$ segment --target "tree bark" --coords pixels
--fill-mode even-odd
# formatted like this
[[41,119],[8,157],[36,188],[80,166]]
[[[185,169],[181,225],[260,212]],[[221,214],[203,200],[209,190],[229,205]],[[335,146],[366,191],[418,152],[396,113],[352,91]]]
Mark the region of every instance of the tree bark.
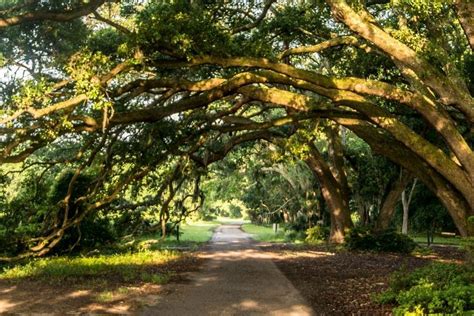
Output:
[[387,134],[382,132],[378,129],[363,121],[355,119],[341,119],[335,118],[334,120],[350,129],[369,144],[374,152],[384,156],[406,169],[427,186],[439,199],[451,216],[457,228],[462,236],[474,236],[474,225],[468,225],[468,216],[474,216],[474,209],[472,209],[464,196],[457,190],[440,174],[418,156],[412,152],[401,143],[391,137]]
[[47,20],[61,22],[69,21],[89,14],[93,12],[103,4],[107,1],[105,0],[92,0],[85,4],[74,9],[70,10],[65,10],[60,12],[44,11],[30,12],[20,15],[2,18],[0,18],[0,29],[2,29],[23,23],[40,21]]
[[453,105],[465,114],[469,121],[474,121],[474,101],[468,92],[461,86],[456,84],[425,60],[419,56],[414,50],[391,36],[372,21],[368,12],[363,10],[359,12],[350,7],[346,1],[342,0],[325,0],[330,6],[334,16],[341,21],[355,33],[372,43],[389,56],[412,70],[417,74],[419,78],[440,95],[441,102],[446,105]]
[[458,14],[459,21],[463,29],[470,46],[474,51],[474,3],[470,0],[455,0],[454,3],[457,16]]
[[390,185],[389,191],[384,200],[381,207],[377,220],[375,224],[375,229],[379,231],[388,229],[389,226],[395,212],[395,208],[399,201],[402,193],[405,189],[408,184],[414,177],[408,172],[401,172],[400,177]]
[[415,179],[409,192],[407,197],[407,194],[406,189],[402,191],[402,203],[403,211],[402,230],[402,234],[407,235],[408,235],[408,229],[409,209],[409,205],[410,205],[414,190],[416,185],[417,179]]
[[[308,144],[310,148],[310,156],[305,161],[320,182],[322,195],[329,209],[331,221],[330,242],[335,243],[343,243],[345,234],[347,230],[353,227],[352,219],[351,219],[350,214],[348,197],[344,192],[344,190],[337,178],[344,179],[346,177],[336,176],[331,170],[331,168],[321,155],[316,147],[312,144]],[[338,172],[342,174],[344,170],[338,170]]]

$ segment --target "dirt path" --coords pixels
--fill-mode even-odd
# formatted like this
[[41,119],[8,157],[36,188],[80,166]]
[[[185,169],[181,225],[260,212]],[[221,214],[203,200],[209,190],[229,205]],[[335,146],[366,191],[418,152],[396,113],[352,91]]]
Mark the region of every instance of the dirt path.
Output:
[[250,238],[248,234],[241,231],[238,224],[220,226],[216,231],[211,242],[202,255],[208,259],[201,272],[190,274],[190,282],[183,284],[171,284],[168,295],[160,297],[158,304],[142,311],[141,315],[298,315],[313,315],[312,310],[292,284],[280,271],[272,261],[271,254],[263,252]]

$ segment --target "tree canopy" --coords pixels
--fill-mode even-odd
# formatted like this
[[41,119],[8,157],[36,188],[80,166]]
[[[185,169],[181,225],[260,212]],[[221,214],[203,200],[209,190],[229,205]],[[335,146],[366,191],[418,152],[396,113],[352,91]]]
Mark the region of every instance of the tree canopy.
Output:
[[[85,220],[94,221],[99,228],[101,218],[108,217],[130,234],[139,229],[162,229],[164,236],[166,223],[176,222],[203,205],[205,197],[200,185],[212,164],[223,159],[238,147],[241,158],[237,165],[251,156],[244,146],[257,143],[268,160],[287,162],[271,166],[248,166],[256,170],[278,174],[282,177],[274,183],[261,177],[260,188],[285,185],[303,199],[294,199],[296,209],[311,209],[323,203],[329,212],[332,242],[342,242],[345,230],[354,226],[350,211],[359,210],[362,218],[377,208],[376,227],[387,228],[400,193],[414,177],[437,198],[449,214],[461,236],[473,236],[474,229],[467,218],[474,215],[473,93],[474,37],[472,7],[469,1],[384,0],[293,0],[199,1],[71,0],[51,1],[7,0],[0,5],[0,103],[0,164],[2,187],[0,215],[4,235],[17,236],[8,250],[21,256],[40,256],[55,248]],[[274,193],[275,205],[285,203],[283,192]],[[247,195],[250,206],[263,207]],[[320,201],[306,206],[304,200]]]

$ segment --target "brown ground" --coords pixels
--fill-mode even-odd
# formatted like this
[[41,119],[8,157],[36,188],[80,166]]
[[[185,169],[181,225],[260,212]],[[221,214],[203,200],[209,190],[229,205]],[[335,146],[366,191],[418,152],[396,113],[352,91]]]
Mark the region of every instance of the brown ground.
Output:
[[300,292],[317,314],[336,315],[390,315],[391,306],[379,306],[371,301],[371,293],[379,293],[388,288],[388,281],[391,273],[399,269],[403,266],[409,271],[435,261],[461,262],[464,257],[464,253],[452,247],[437,247],[431,255],[418,257],[395,254],[377,254],[358,252],[330,252],[326,247],[316,246],[297,247],[289,245],[268,245],[261,247],[266,251],[274,253],[275,262],[280,269]]
[[[63,283],[43,281],[23,280],[8,281],[0,279],[0,315],[32,314],[51,314],[55,315],[76,314],[133,314],[139,309],[154,303],[158,296],[165,294],[164,286],[140,281],[125,282],[110,276],[104,277],[96,277],[92,279],[72,280]],[[184,272],[197,270],[203,261],[196,256],[186,255],[176,261],[147,268],[144,272],[153,273],[172,273],[171,282],[186,282],[182,276]]]

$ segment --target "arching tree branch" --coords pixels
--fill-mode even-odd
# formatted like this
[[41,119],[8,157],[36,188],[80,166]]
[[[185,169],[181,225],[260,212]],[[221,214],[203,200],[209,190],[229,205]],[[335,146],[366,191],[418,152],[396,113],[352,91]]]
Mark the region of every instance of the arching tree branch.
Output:
[[89,14],[93,12],[108,0],[90,0],[89,2],[71,10],[67,10],[55,12],[51,11],[42,11],[30,12],[23,14],[15,16],[7,17],[0,17],[0,30],[5,28],[23,23],[40,21],[47,20],[61,22],[69,21]]

